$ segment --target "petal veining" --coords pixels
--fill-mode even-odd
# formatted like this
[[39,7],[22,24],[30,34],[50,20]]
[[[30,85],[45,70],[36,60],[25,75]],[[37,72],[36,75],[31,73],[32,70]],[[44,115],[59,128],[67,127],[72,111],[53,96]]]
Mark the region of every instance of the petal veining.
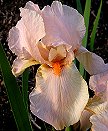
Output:
[[[102,109],[99,114],[96,114],[90,117],[90,120],[93,125],[92,126],[92,130],[95,131],[108,131],[108,109],[107,107],[107,111],[106,108],[102,108]],[[106,105],[102,105],[105,106],[107,106],[108,107],[108,102]],[[103,111],[103,109],[104,109],[104,110]]]
[[85,70],[91,75],[92,75],[98,74],[104,72],[108,70],[108,64],[105,64],[102,58],[94,53],[91,52],[86,49],[87,48],[82,47],[80,48],[79,49],[76,54],[76,57],[80,63],[84,66]]
[[105,71],[105,72],[95,75],[91,76],[89,81],[90,89],[93,89],[91,90],[95,91],[95,93],[107,92],[106,93],[107,95],[108,91],[107,93],[108,85],[108,71]]
[[30,59],[32,60],[17,59],[19,58],[15,59],[13,63],[12,70],[13,75],[17,76],[23,73],[24,70],[29,67],[36,64],[40,64],[34,60]]
[[65,58],[67,54],[67,53],[66,49],[64,45],[59,45],[61,46],[57,46],[55,49],[54,47],[50,49],[49,54],[49,58],[48,56],[49,61],[55,62],[53,61],[59,61]]
[[77,48],[81,45],[81,41],[85,33],[85,28],[83,15],[82,17],[81,14],[78,13],[78,11],[68,6],[60,4],[62,3],[58,1],[54,1],[51,6],[46,6],[42,11],[44,21],[45,25],[46,35],[42,40],[49,45],[57,45],[55,46],[65,43],[67,45],[67,49],[68,48],[72,47],[73,49],[73,50]]
[[34,59],[39,60],[41,59],[41,57],[39,53],[39,51],[36,44],[37,44],[39,40],[43,37],[44,37],[45,33],[43,20],[41,16],[35,11],[27,9],[22,8],[20,9],[21,13],[21,18],[22,16],[21,20],[18,21],[17,25],[10,30],[9,35],[9,47],[19,58],[21,53],[22,55],[23,51],[23,49],[24,47]]
[[72,125],[79,121],[81,114],[81,113],[86,105],[88,100],[88,88],[86,83],[74,65],[75,64],[71,64],[63,67],[60,75],[55,75],[52,69],[52,68],[47,67],[45,66],[41,66],[38,70],[37,74],[36,75],[36,87],[32,92],[30,95],[30,101],[31,103],[30,108],[33,114],[40,118],[41,119],[52,125],[57,129],[62,129],[66,126]]
[[25,6],[24,8],[27,9],[35,11],[39,13],[40,15],[41,13],[41,11],[38,5],[33,3],[32,1],[28,1]]

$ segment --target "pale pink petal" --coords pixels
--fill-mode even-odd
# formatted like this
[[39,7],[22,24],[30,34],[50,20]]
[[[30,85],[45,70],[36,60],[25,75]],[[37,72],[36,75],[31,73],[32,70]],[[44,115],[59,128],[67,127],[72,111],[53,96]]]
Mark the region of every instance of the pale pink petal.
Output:
[[36,87],[32,92],[30,95],[30,103],[31,101],[30,109],[32,113],[44,121],[45,121],[53,126],[57,129],[59,130],[64,128],[66,126],[72,125],[79,121],[81,114],[81,113],[86,105],[88,100],[89,95],[88,94],[88,88],[86,83],[84,79],[83,79],[78,71],[74,65],[73,63],[72,65],[68,65],[62,68],[62,72],[61,72],[60,76],[54,74],[53,69],[45,66],[41,66],[38,70],[37,74],[36,75]]
[[41,13],[41,11],[38,5],[33,3],[32,1],[28,1],[25,6],[24,8],[27,9],[35,11],[39,13],[40,15]]
[[42,15],[40,15],[35,11],[30,10],[28,9],[20,8],[21,14],[20,14],[22,18],[23,22],[23,23],[27,29],[26,29],[28,32],[31,38],[32,38],[31,41],[35,41],[36,43],[42,38],[45,36],[45,32],[44,27],[43,18],[40,16]]
[[54,1],[51,6],[46,6],[42,11],[44,22],[45,24],[46,36],[42,39],[44,43],[46,43],[48,45],[52,45],[56,46],[61,44],[67,44],[68,48],[72,47],[73,50],[77,48],[81,45],[81,41],[85,33],[85,28],[83,15],[82,17],[81,14],[78,13],[78,11],[68,6],[60,4],[62,3],[58,1]]
[[108,70],[108,64],[105,64],[102,58],[95,54],[96,53],[89,52],[86,48],[82,47],[76,52],[76,57],[80,63],[84,66],[85,70],[91,75],[99,74],[100,73],[104,72]]
[[[90,128],[91,124],[90,121],[91,123],[92,114],[94,117],[94,114],[99,115],[101,115],[105,110],[108,111],[108,102],[104,102],[101,98],[101,94],[100,96],[96,96],[96,95],[92,98],[90,98],[85,109],[87,109],[82,112],[80,120],[81,126],[82,131],[85,131]],[[93,122],[92,124],[94,124]],[[96,131],[98,131],[97,129]]]
[[30,9],[25,9],[21,8],[20,11],[21,9],[21,17],[22,17],[20,21],[18,21],[17,25],[10,30],[9,35],[9,48],[18,56],[20,56],[20,54],[23,54],[23,48],[25,48],[34,59],[39,60],[41,59],[40,56],[38,49],[36,44],[37,44],[40,39],[45,35],[43,19],[42,18],[36,11],[28,10]]
[[103,94],[99,94],[98,96],[96,95],[94,95],[94,97],[89,99],[89,100],[86,106],[86,110],[88,110],[88,111],[93,113],[96,114],[101,114],[99,113],[103,110],[107,110],[106,109],[108,110],[107,100],[106,102],[103,98]]
[[[93,125],[92,126],[92,131],[108,131],[108,107],[106,111],[106,108],[104,108],[105,110],[102,109],[100,113],[98,115],[98,113],[90,117],[90,120]],[[107,102],[107,104],[108,104],[108,103]]]
[[40,64],[34,60],[30,59],[32,60],[18,59],[18,58],[14,60],[12,67],[12,71],[13,75],[17,77],[18,76],[22,74],[26,68],[27,68],[33,65]]
[[95,75],[91,76],[89,81],[90,89],[93,89],[91,90],[95,91],[96,94],[103,92],[104,93],[104,97],[105,95],[107,99],[108,87],[108,70],[106,71],[103,73],[102,73]]
[[90,120],[89,119],[91,115],[92,117],[93,113],[86,110],[84,110],[81,115],[80,120],[80,125],[81,123],[80,127],[81,125],[81,131],[87,131],[91,126]]
[[22,52],[22,48],[25,46],[21,47],[21,43],[19,41],[19,33],[20,35],[18,28],[14,27],[12,27],[12,30],[11,28],[9,32],[8,43],[9,47],[11,51],[17,55],[22,54],[23,50]]

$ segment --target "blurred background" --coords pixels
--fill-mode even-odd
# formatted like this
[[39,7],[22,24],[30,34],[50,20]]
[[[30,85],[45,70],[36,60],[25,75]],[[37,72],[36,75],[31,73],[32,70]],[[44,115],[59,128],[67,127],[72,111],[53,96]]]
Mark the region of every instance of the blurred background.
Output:
[[[25,6],[26,2],[30,1],[28,0],[1,0],[0,5],[0,41],[4,49],[8,59],[11,65],[16,56],[9,50],[8,43],[7,44],[8,33],[11,28],[16,25],[17,21],[20,19],[20,15],[19,8]],[[100,56],[104,59],[105,63],[108,63],[108,0],[103,0],[102,10],[101,11],[100,18],[97,30],[97,32],[94,44],[94,48],[93,52]],[[0,131],[17,131],[16,125],[14,120],[12,112],[10,106],[6,91],[6,89],[5,89],[1,73],[0,71]],[[92,0],[91,7],[90,17],[89,30],[89,35],[91,33],[93,27],[93,23],[96,17],[98,9],[100,4],[100,0]],[[29,83],[29,88],[28,92],[29,94],[34,87],[35,81],[35,73],[38,67],[39,66],[34,66],[30,68]],[[41,9],[46,5],[51,5],[51,4],[53,0],[30,0],[35,3],[39,5]],[[77,9],[77,7],[76,0],[58,0],[60,1],[64,4],[65,4],[74,8]],[[84,10],[86,0],[80,0],[81,2],[83,12]],[[45,126],[43,122],[39,120],[37,120],[37,124],[43,126]],[[18,84],[21,85],[21,76],[17,78]],[[88,36],[88,42],[87,49],[89,49],[90,44],[89,46],[90,35]],[[34,130],[35,131],[36,130],[37,131],[38,129],[32,123]],[[50,126],[46,124],[49,128],[48,127],[48,131],[50,131]],[[35,119],[34,115],[33,117],[32,115],[33,119]]]

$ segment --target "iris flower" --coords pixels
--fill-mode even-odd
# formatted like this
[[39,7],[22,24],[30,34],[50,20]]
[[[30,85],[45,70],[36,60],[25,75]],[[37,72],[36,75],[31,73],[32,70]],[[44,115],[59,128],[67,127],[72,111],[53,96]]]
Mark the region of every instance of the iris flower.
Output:
[[96,97],[94,101],[93,99],[91,105],[88,106],[91,106],[87,108],[90,110],[84,110],[84,112],[83,112],[80,120],[81,122],[81,127],[83,131],[87,131],[90,127],[91,129],[91,131],[107,131],[108,129],[108,101],[101,103],[100,102],[99,97],[97,101],[96,102]]
[[[80,74],[73,61],[74,61],[75,57],[83,64],[86,70],[92,74],[100,69],[104,64],[101,58],[85,49],[85,48],[81,46],[81,42],[83,37],[84,37],[85,31],[84,19],[82,15],[78,13],[78,11],[69,6],[63,5],[59,1],[54,1],[51,6],[45,6],[41,11],[38,5],[33,3],[29,1],[26,4],[24,8],[20,8],[20,14],[21,18],[18,22],[16,26],[11,29],[9,33],[9,47],[17,56],[13,63],[13,67],[12,71],[15,76],[19,75],[28,67],[37,64],[41,64],[36,74],[36,85],[34,89],[30,94],[29,99],[30,97],[30,108],[31,112],[39,118],[55,127],[58,130],[62,129],[67,126],[72,125],[79,121],[81,114],[85,107],[88,101],[89,96],[87,84]],[[98,64],[98,68],[94,67]]]
[[[81,130],[86,131],[91,128],[92,130],[93,131],[102,131],[100,130],[104,131],[106,128],[108,131],[108,125],[106,126],[106,122],[108,124],[108,116],[107,118],[108,114],[108,101],[104,101],[102,97],[100,96],[102,95],[96,96],[96,95],[92,98],[90,98],[88,103],[81,115],[80,122],[81,126]],[[106,113],[106,117],[105,115]],[[96,130],[95,128],[96,126]]]
[[[98,72],[102,72],[101,73],[96,74],[90,77],[89,85],[91,90],[93,90],[95,94],[93,98],[90,98],[86,107],[87,110],[84,110],[81,117],[80,122],[81,120],[81,126],[83,130],[85,130],[91,127],[92,129],[92,131],[107,131],[108,129],[108,70],[104,71],[102,71],[103,69]],[[106,65],[107,68],[108,66],[108,64],[104,64]],[[91,124],[92,122],[92,126]]]
[[95,113],[97,114],[92,115],[90,118],[91,124],[92,122],[92,128],[91,126],[92,131],[108,131],[108,102],[107,102],[103,104],[101,108],[99,108],[98,112]]
[[91,76],[90,81],[90,87],[93,91],[94,89],[95,95],[96,97],[100,97],[101,99],[96,103],[99,103],[95,106],[94,110],[93,108],[89,108],[91,109],[96,112],[95,113],[95,114],[90,117],[90,120],[92,124],[92,130],[95,131],[107,131],[108,129],[108,69],[107,71],[100,73],[96,75]]

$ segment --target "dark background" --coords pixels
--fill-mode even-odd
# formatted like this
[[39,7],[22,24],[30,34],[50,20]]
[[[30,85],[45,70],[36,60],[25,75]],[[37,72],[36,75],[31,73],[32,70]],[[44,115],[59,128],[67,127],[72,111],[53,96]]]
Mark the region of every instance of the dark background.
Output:
[[[30,1],[28,0],[1,0],[0,7],[0,41],[2,44],[6,53],[7,57],[10,62],[11,65],[14,59],[15,59],[15,55],[9,50],[7,40],[9,30],[13,27],[11,26],[15,26],[17,22],[20,19],[19,12],[20,14],[19,9],[20,7],[24,7],[27,1]],[[108,0],[103,0],[103,5],[101,13],[101,15],[98,27],[95,41],[95,48],[93,52],[94,52],[103,58],[106,64],[108,61]],[[16,124],[15,124],[12,112],[10,106],[7,96],[3,81],[1,74],[1,71],[0,74],[0,131],[17,131]],[[91,31],[93,27],[93,21],[95,20],[97,13],[98,7],[99,9],[100,0],[92,0],[91,13],[90,17],[89,34],[88,43],[89,43],[90,35]],[[32,92],[31,91],[33,88],[35,83],[34,76],[35,78],[35,73],[37,69],[37,66],[35,66],[31,68],[30,69],[29,84],[29,88],[28,92]],[[33,2],[37,4],[42,8],[46,5],[49,4],[49,6],[52,2],[52,0],[30,0]],[[76,8],[77,8],[76,4],[76,0],[61,0],[62,3],[73,7]],[[85,1],[87,0],[81,0],[81,3],[84,11]],[[19,85],[21,85],[21,76],[17,78]],[[37,120],[38,124],[42,126],[43,126],[43,122],[39,120]],[[34,130],[38,131],[38,129],[33,126]],[[47,126],[49,127],[50,126],[46,124],[46,126]],[[89,44],[87,48],[89,49]],[[47,130],[50,131],[50,128]],[[31,117],[35,118],[34,116]]]

